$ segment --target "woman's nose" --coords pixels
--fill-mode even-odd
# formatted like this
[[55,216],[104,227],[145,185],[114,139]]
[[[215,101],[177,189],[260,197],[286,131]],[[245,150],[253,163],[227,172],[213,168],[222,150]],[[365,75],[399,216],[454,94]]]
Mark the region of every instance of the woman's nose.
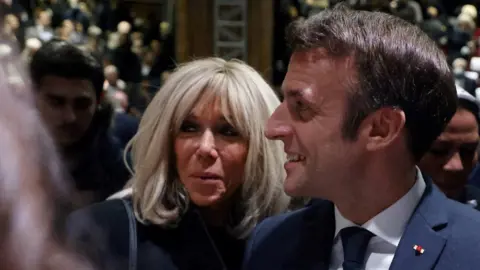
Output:
[[199,142],[198,149],[200,156],[207,158],[214,158],[214,159],[218,157],[218,155],[216,147],[214,134],[209,130],[206,130],[202,135]]

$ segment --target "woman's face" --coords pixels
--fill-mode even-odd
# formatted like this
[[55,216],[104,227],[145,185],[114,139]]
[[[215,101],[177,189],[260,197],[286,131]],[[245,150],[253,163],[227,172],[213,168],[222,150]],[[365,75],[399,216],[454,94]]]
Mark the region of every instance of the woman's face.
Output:
[[228,123],[222,113],[219,100],[215,99],[209,103],[198,102],[204,106],[195,106],[189,116],[185,119],[175,140],[174,148],[179,178],[186,189],[192,202],[199,207],[211,206],[226,202],[238,189],[243,181],[246,158],[248,150],[247,140],[240,135],[237,129]]

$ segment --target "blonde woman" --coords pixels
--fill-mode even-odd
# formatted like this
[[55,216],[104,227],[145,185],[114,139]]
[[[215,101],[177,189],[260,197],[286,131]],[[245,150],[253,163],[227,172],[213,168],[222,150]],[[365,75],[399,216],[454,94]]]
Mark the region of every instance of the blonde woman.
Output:
[[[255,70],[240,61],[225,61],[216,57],[190,62],[180,67],[170,76],[148,107],[141,121],[138,133],[130,143],[134,175],[130,183],[132,188],[120,193],[124,200],[115,199],[91,206],[72,215],[69,223],[70,235],[81,252],[97,263],[100,269],[209,269],[240,269],[246,239],[256,224],[265,218],[285,211],[290,200],[283,194],[284,164],[285,158],[282,145],[266,139],[263,134],[265,121],[280,103],[274,92]],[[129,209],[133,210],[129,220]],[[84,221],[87,216],[91,222]]]

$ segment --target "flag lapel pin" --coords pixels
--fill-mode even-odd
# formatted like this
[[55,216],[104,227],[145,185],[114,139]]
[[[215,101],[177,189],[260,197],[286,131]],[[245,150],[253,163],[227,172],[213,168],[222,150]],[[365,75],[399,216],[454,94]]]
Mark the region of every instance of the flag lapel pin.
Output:
[[422,249],[422,247],[418,245],[414,245],[413,248],[415,250],[416,254],[420,255],[424,253],[425,251],[423,247]]

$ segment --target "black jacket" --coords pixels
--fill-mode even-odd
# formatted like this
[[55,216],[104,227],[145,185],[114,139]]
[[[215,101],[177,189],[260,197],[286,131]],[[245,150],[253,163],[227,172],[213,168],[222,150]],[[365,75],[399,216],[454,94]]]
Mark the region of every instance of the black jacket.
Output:
[[76,200],[76,207],[80,207],[104,200],[116,192],[122,189],[131,176],[123,161],[123,149],[120,143],[111,133],[111,126],[113,110],[109,104],[102,104],[102,107],[95,115],[91,125],[85,136],[77,143],[64,150],[66,152],[75,154],[75,165],[68,169],[74,185],[75,189],[79,196]]
[[[240,269],[245,245],[244,240],[238,240],[207,227],[196,210],[190,210],[185,215],[176,228],[166,229],[156,225],[137,223],[137,270],[155,269],[168,270],[225,270]],[[67,236],[69,241],[79,253],[87,257],[101,270],[127,270],[129,259],[129,221],[127,213],[121,200],[111,200],[89,206],[70,215],[67,222]]]

